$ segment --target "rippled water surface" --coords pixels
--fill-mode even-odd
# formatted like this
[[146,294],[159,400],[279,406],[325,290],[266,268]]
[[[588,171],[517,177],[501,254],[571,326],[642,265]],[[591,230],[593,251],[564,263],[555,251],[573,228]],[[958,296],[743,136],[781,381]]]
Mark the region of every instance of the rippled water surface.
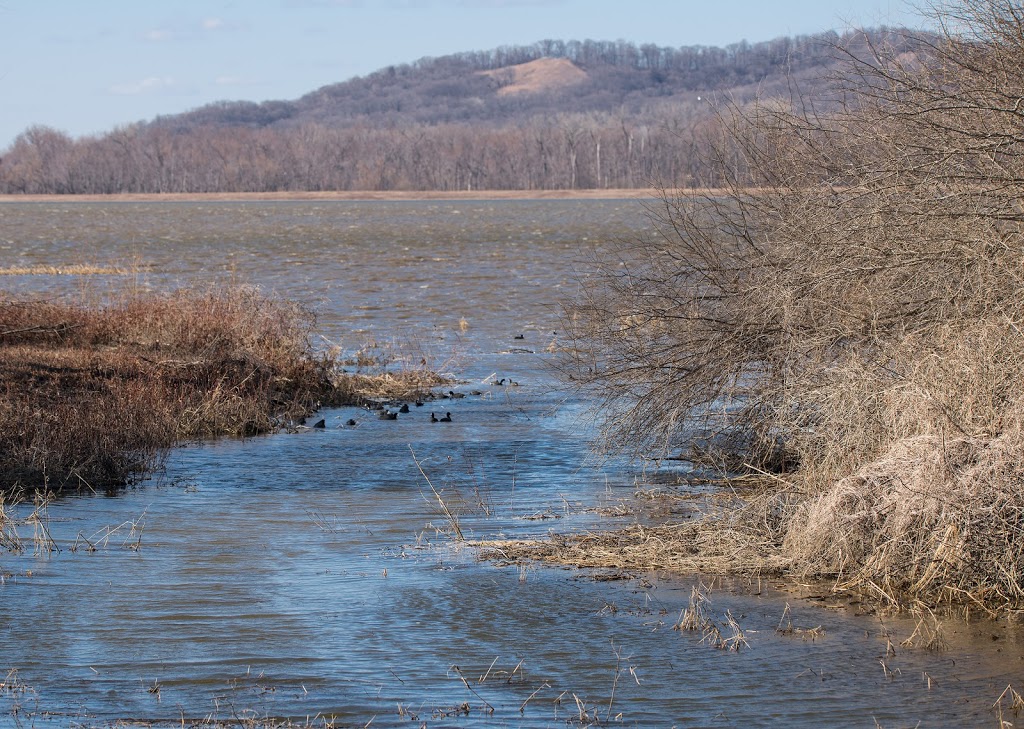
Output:
[[[634,466],[588,458],[590,431],[581,402],[565,399],[544,367],[547,347],[558,339],[558,302],[576,292],[578,263],[600,242],[639,233],[647,222],[637,201],[497,202],[0,204],[0,243],[5,267],[80,264],[138,268],[138,275],[114,277],[7,276],[0,284],[19,295],[46,295],[77,288],[102,292],[117,281],[152,287],[231,279],[258,284],[307,304],[318,313],[324,340],[353,350],[370,340],[393,345],[397,353],[446,363],[467,398],[434,402],[390,423],[357,408],[323,411],[328,428],[177,448],[164,475],[116,496],[81,496],[50,504],[43,523],[61,551],[38,552],[29,541],[42,527],[22,524],[25,553],[0,552],[0,726],[80,726],[278,717],[351,726],[561,726],[591,722],[641,726],[998,726],[994,702],[1009,683],[1022,689],[1024,637],[1013,625],[946,622],[947,651],[933,652],[899,645],[914,630],[914,619],[858,615],[855,607],[801,599],[768,581],[711,582],[710,615],[724,626],[727,610],[743,628],[748,646],[737,652],[718,650],[673,627],[695,580],[648,574],[607,583],[577,571],[480,563],[472,549],[457,546],[423,474],[456,510],[468,539],[613,527],[601,510],[631,496],[637,476]],[[776,633],[788,605],[794,626],[823,629],[805,637]],[[453,423],[429,423],[430,410],[452,411]],[[514,387],[483,384],[497,375],[520,383]]]

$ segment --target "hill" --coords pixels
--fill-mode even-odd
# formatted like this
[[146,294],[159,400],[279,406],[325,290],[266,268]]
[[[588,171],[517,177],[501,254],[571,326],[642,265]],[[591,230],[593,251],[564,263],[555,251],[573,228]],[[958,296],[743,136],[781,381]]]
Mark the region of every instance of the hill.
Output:
[[[787,73],[806,81],[835,64],[834,46],[846,42],[861,46],[865,41],[854,34],[844,39],[832,32],[750,44],[744,41],[723,48],[699,46],[673,48],[600,41],[544,41],[528,46],[506,47],[484,52],[469,52],[389,67],[369,75],[322,87],[294,101],[228,102],[209,105],[183,114],[159,118],[154,123],[180,129],[209,124],[256,127],[318,123],[334,127],[362,122],[390,124],[517,121],[540,114],[607,112],[642,113],[652,107],[692,99],[695,94],[725,93],[747,97],[758,89],[769,94],[785,87]],[[893,35],[884,30],[871,32],[868,37],[876,43]]]
[[815,92],[836,62],[837,47],[860,54],[872,44],[904,43],[898,33],[883,29],[842,36],[832,33],[718,47],[695,46],[672,48],[607,41],[542,41],[534,44],[422,59],[314,90],[298,99],[262,102],[222,102],[112,130],[104,135],[75,139],[47,127],[31,127],[5,152],[0,169],[0,193],[250,192],[349,190],[434,190],[631,188],[657,181],[696,182],[704,172],[693,165],[693,151],[712,121],[708,100],[727,97],[742,104],[758,96],[785,96],[795,83],[804,92]]

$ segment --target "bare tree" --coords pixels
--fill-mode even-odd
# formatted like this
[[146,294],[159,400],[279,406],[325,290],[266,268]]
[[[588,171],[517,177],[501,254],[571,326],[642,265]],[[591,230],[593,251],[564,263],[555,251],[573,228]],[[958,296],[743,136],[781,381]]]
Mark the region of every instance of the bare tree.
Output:
[[575,379],[599,394],[606,410],[608,443],[663,456],[696,443],[729,464],[728,453],[755,467],[801,463],[818,487],[850,473],[902,437],[938,431],[992,435],[1018,419],[1013,385],[1024,373],[1020,260],[1024,254],[1024,136],[1024,24],[1020,7],[1007,0],[988,0],[980,4],[956,3],[935,8],[944,34],[902,38],[899,50],[866,42],[836,49],[845,57],[844,70],[826,96],[720,105],[718,124],[703,141],[705,179],[722,189],[710,193],[665,191],[650,213],[657,232],[627,244],[598,263],[600,274],[568,314],[578,345],[569,366]]

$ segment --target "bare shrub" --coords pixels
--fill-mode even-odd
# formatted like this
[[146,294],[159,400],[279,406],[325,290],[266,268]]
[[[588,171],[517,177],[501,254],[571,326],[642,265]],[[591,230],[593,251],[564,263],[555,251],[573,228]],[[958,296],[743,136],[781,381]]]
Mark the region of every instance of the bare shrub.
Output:
[[883,46],[836,49],[847,58],[844,71],[824,98],[771,99],[744,106],[723,102],[708,161],[725,190],[665,192],[650,211],[655,233],[625,245],[598,263],[598,275],[566,313],[577,346],[564,366],[574,381],[596,393],[606,416],[606,443],[656,457],[690,450],[723,469],[798,470],[785,479],[808,500],[789,514],[781,558],[803,573],[842,575],[852,583],[929,597],[1020,605],[1023,564],[1017,517],[1024,507],[1018,464],[1024,459],[1019,384],[1024,376],[1024,300],[1020,297],[1024,240],[1024,13],[1009,0],[956,1],[932,7],[937,33],[904,39],[898,52]]

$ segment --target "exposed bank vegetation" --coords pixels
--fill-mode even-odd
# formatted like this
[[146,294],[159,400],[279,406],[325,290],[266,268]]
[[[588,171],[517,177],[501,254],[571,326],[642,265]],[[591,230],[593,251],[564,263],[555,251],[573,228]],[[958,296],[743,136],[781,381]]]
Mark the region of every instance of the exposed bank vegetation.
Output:
[[44,301],[0,301],[0,421],[0,489],[114,488],[153,471],[174,443],[223,435],[246,436],[267,432],[302,419],[321,405],[356,403],[369,396],[410,396],[426,392],[441,381],[428,372],[416,370],[400,374],[372,375],[343,373],[335,357],[313,347],[313,315],[296,304],[263,295],[253,287],[235,287],[209,291],[185,290],[165,294],[135,293],[97,304]]
[[1008,0],[936,6],[934,19],[945,35],[909,54],[878,45],[868,59],[849,56],[825,104],[795,94],[790,101],[720,108],[723,134],[711,142],[708,162],[730,186],[724,197],[666,194],[652,213],[658,234],[630,243],[601,264],[601,275],[569,312],[577,347],[567,367],[572,377],[598,395],[605,410],[608,443],[655,457],[681,453],[706,466],[778,472],[770,490],[676,531],[684,537],[661,545],[707,562],[748,550],[740,566],[835,578],[841,585],[932,602],[1021,608],[1024,602],[1024,280],[1024,9]]

